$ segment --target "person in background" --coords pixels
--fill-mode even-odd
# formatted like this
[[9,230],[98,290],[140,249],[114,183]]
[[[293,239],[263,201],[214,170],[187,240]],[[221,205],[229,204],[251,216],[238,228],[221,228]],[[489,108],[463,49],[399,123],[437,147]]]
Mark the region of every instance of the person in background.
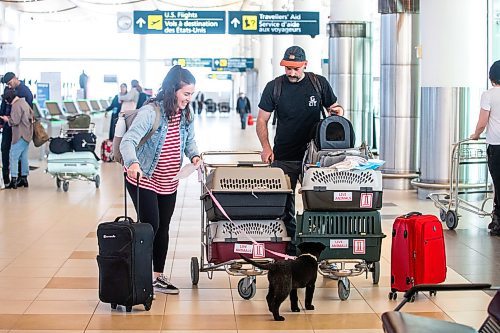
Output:
[[489,77],[492,87],[482,94],[480,104],[480,112],[475,131],[469,138],[473,140],[478,140],[483,131],[487,129],[486,135],[488,167],[492,178],[494,189],[494,193],[493,210],[491,214],[492,220],[488,227],[492,236],[500,236],[500,59],[490,67],[489,73]]
[[[154,279],[153,284],[155,291],[170,294],[178,294],[179,290],[168,279],[163,273],[169,245],[169,228],[175,205],[178,185],[178,180],[172,179],[179,171],[182,164],[183,155],[187,156],[191,162],[197,166],[201,162],[194,135],[193,114],[190,109],[190,103],[195,87],[196,80],[188,70],[176,65],[168,72],[156,97],[147,101],[142,111],[138,113],[132,124],[123,137],[119,148],[122,155],[127,175],[127,189],[137,210],[137,195],[136,178],[140,177],[139,189],[140,203],[140,210],[138,214],[141,221],[152,225],[155,233],[153,245],[153,269]],[[139,143],[152,127],[156,117],[156,113],[152,103],[160,107],[162,114],[160,125],[155,133],[138,149]]]
[[[267,83],[261,97],[256,125],[257,135],[262,147],[261,158],[263,162],[268,163],[275,167],[279,167],[290,177],[291,187],[294,192],[289,197],[286,204],[286,211],[283,220],[287,229],[288,236],[295,240],[296,221],[295,216],[295,188],[302,169],[302,160],[311,138],[311,132],[320,119],[324,106],[329,114],[343,115],[343,110],[337,103],[337,98],[325,77],[316,74],[306,75],[307,62],[305,52],[300,46],[292,46],[286,50],[283,58],[279,64],[285,68],[285,74]],[[269,142],[268,123],[273,111],[278,119],[274,141],[273,149]],[[280,80],[281,88],[279,100],[275,100],[274,89],[277,80]],[[295,247],[292,242],[287,251],[289,255],[295,255]],[[314,85],[313,78],[321,89],[317,92]]]
[[[3,129],[2,132],[1,152],[2,158],[2,174],[5,186],[9,186],[10,180],[10,152],[12,141],[12,128],[8,123],[0,121]],[[29,88],[21,81],[17,77],[13,72],[8,72],[3,75],[2,81],[6,86],[5,90],[11,88],[15,90],[16,94],[19,98],[24,98],[30,107],[33,108],[33,95]],[[3,99],[0,105],[0,116],[10,116],[12,106]],[[21,167],[19,164],[18,169],[18,173],[21,172]]]
[[88,94],[88,75],[82,69],[82,72],[79,77],[79,85],[80,87],[83,91],[83,98],[86,99]]
[[133,79],[135,80],[131,80],[131,88],[128,92],[127,94],[119,96],[119,101],[124,102],[133,102],[134,105],[136,109],[138,108],[140,93],[142,92],[142,88],[139,84],[137,80]]
[[123,96],[127,94],[127,90],[128,88],[126,83],[122,83],[120,86],[120,91],[113,99],[110,106],[105,111],[109,111],[113,110],[111,118],[109,133],[109,140],[113,140],[114,136],[116,121],[117,123],[119,113],[121,110],[122,103],[119,99],[120,96]]
[[202,91],[199,91],[197,94],[195,99],[197,104],[197,110],[198,114],[202,114],[201,113],[203,109],[204,101],[205,101],[204,94]]
[[11,109],[10,116],[0,116],[5,123],[8,123],[12,130],[12,146],[10,150],[10,165],[15,166],[21,161],[21,171],[20,180],[18,183],[18,168],[14,167],[10,169],[10,174],[11,180],[9,184],[6,188],[15,189],[19,186],[29,187],[27,178],[29,173],[28,151],[33,135],[33,130],[34,114],[32,109],[26,101],[24,97],[18,97],[16,91],[10,87],[4,93],[2,97],[5,101],[7,103],[11,105]]
[[241,129],[245,129],[246,127],[248,114],[251,112],[250,102],[243,92],[240,92],[236,104],[236,110],[238,114],[239,112],[241,123]]

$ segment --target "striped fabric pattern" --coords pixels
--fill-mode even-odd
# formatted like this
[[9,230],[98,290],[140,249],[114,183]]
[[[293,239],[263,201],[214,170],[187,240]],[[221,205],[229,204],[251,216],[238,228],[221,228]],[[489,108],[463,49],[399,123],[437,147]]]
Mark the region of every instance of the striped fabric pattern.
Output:
[[[179,172],[181,160],[180,143],[180,122],[181,114],[179,113],[174,115],[169,122],[166,138],[161,151],[158,162],[151,178],[147,178],[145,177],[141,178],[139,186],[141,188],[153,191],[158,194],[162,195],[171,194],[177,190],[178,184],[178,180],[172,181],[172,178]],[[135,180],[127,176],[127,179],[130,183],[135,184]]]

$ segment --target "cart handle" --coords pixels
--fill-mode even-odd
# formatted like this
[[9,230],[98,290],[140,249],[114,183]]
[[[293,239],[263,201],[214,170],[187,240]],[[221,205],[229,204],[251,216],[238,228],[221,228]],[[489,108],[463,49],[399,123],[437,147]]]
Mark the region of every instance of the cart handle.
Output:
[[410,212],[404,215],[401,216],[404,218],[408,218],[412,216],[421,216],[422,214],[421,212],[413,211],[411,212]]
[[[214,168],[217,167],[228,167],[232,166],[239,167],[265,167],[269,166],[269,163],[258,161],[239,161],[235,163],[210,163],[204,162],[205,166]],[[208,151],[200,153],[200,158],[203,160],[205,156],[227,156],[250,155],[260,155],[260,151]]]
[[416,285],[411,288],[405,292],[403,301],[393,310],[398,311],[418,292],[427,291],[449,291],[482,290],[491,288],[491,284],[485,283],[480,283],[476,284],[424,284]]

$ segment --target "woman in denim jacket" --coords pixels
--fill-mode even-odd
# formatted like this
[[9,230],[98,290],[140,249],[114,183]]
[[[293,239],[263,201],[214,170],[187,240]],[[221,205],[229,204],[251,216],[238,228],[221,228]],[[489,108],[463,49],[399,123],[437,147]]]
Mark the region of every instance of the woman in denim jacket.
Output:
[[[120,148],[127,174],[127,189],[137,210],[137,196],[136,178],[140,176],[139,191],[141,203],[138,214],[142,222],[150,223],[153,227],[155,234],[153,246],[153,269],[154,279],[153,284],[155,291],[170,294],[178,294],[179,290],[163,275],[169,240],[169,228],[175,205],[178,181],[171,179],[179,172],[184,153],[194,165],[199,165],[200,159],[194,135],[193,115],[189,107],[191,98],[195,88],[195,78],[189,71],[179,66],[174,66],[167,74],[158,95],[147,103],[137,115],[132,124],[123,137]],[[152,129],[156,114],[152,103],[156,103],[161,108],[161,116],[160,125],[155,133],[142,145],[138,147],[140,140]]]

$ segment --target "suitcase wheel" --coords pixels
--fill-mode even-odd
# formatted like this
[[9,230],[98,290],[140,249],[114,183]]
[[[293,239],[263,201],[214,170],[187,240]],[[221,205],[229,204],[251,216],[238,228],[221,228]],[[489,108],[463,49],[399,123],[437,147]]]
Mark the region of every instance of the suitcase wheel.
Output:
[[437,291],[434,290],[433,292],[432,289],[429,293],[430,296],[433,297],[431,296],[436,296],[437,292]]
[[111,309],[115,310],[116,308],[117,310],[117,304],[115,303],[111,303]]
[[397,298],[397,292],[390,292],[388,295],[389,300],[396,300]]
[[146,311],[149,311],[151,308],[153,300],[153,296],[151,296],[146,302],[145,304],[144,302],[144,307]]
[[131,312],[132,310],[132,306],[126,306],[126,312]]

